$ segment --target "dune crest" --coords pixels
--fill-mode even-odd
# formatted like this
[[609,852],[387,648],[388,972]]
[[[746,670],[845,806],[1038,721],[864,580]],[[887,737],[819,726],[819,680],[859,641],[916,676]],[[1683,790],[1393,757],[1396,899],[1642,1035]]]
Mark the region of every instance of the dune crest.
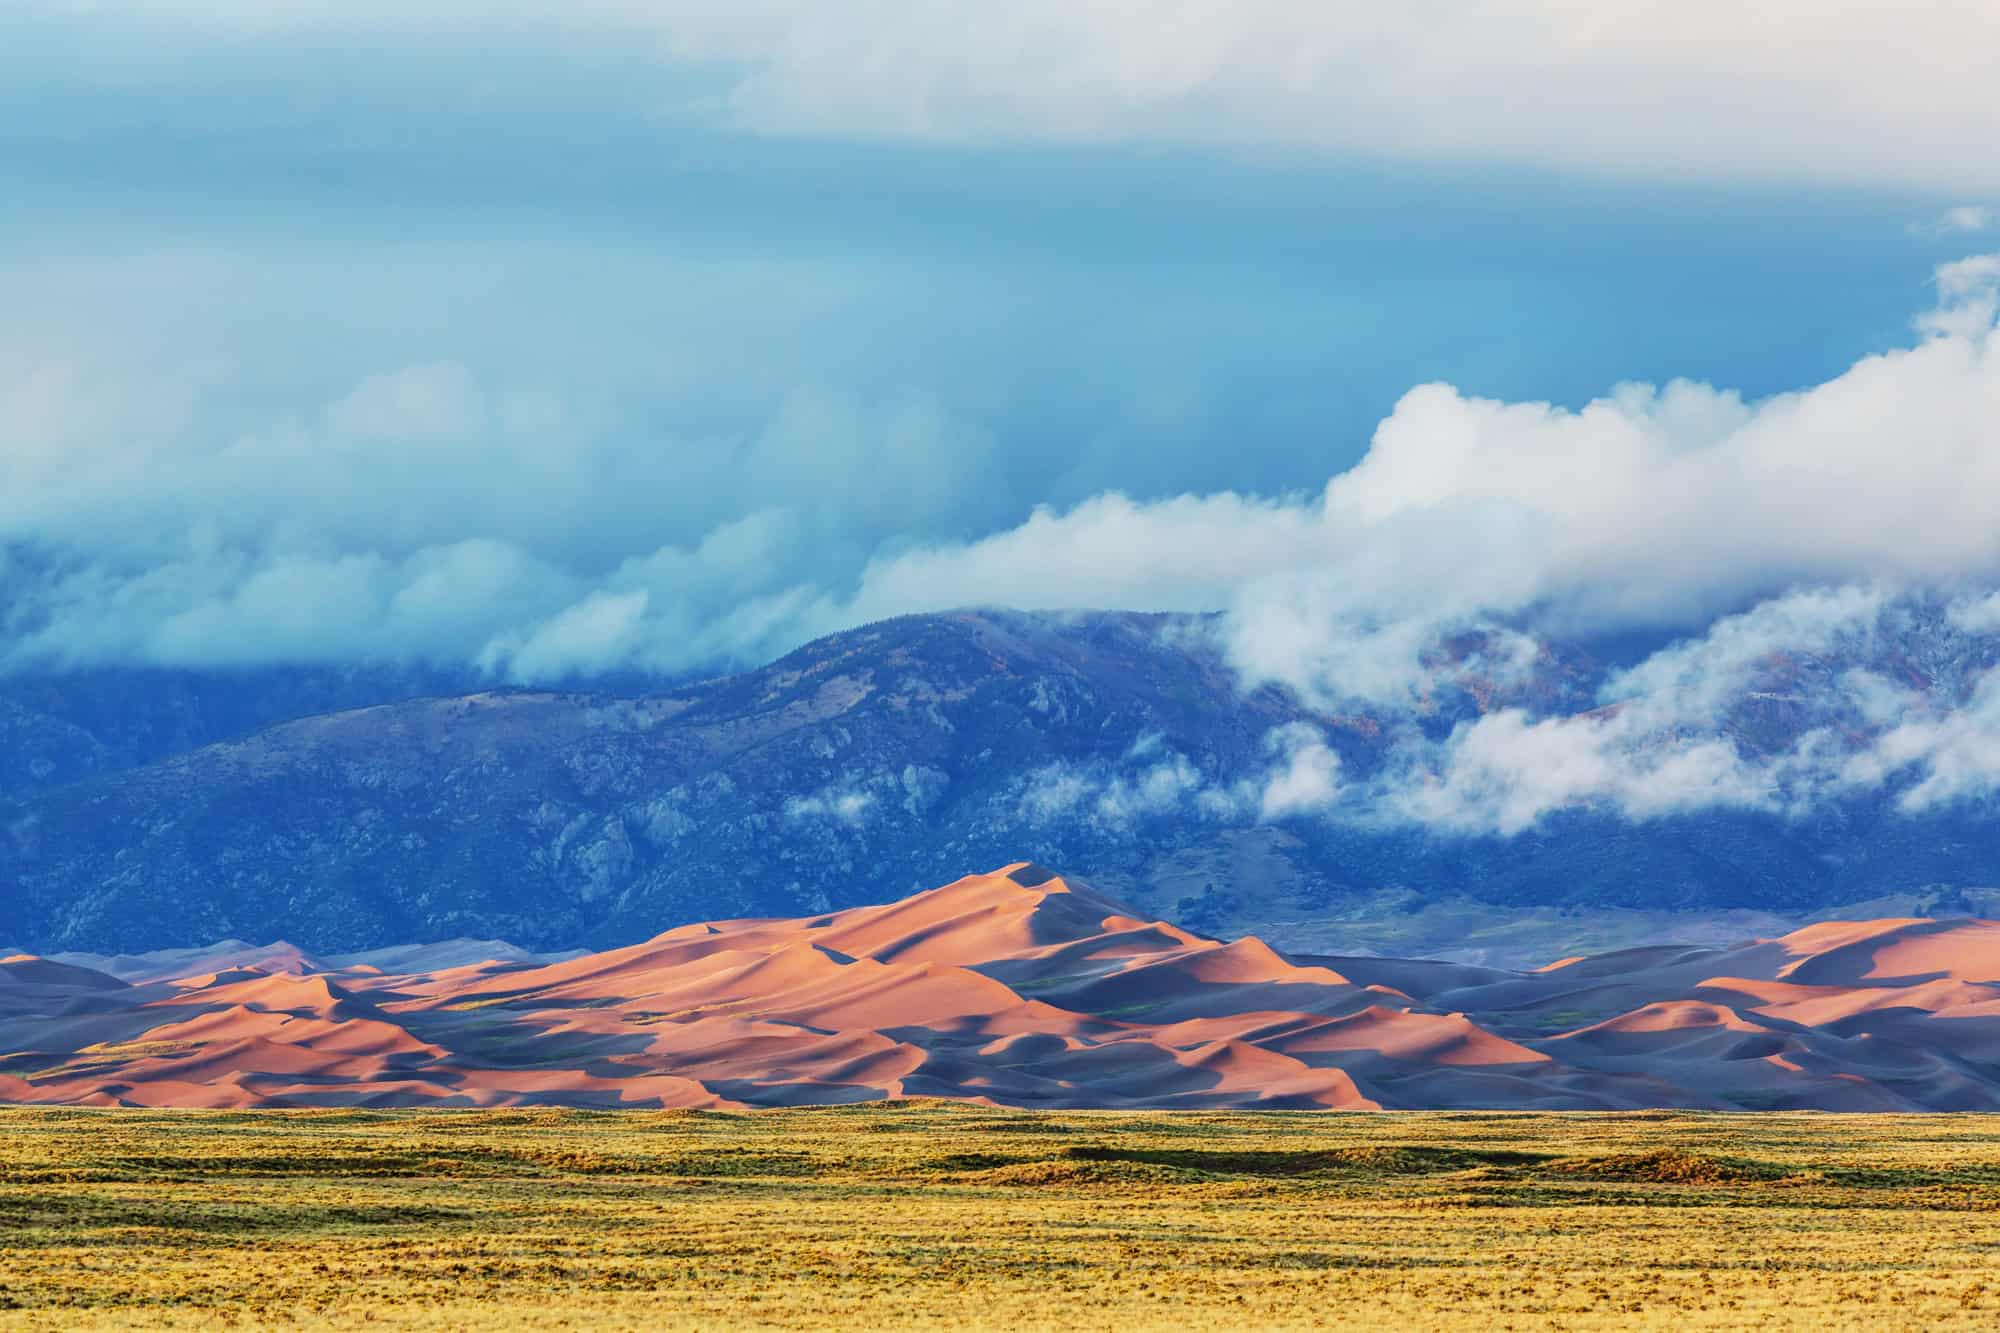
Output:
[[1253,937],[1224,943],[1145,917],[1077,880],[1023,861],[889,903],[807,917],[686,924],[629,947],[576,956],[532,956],[497,942],[452,941],[337,956],[241,943],[118,958],[0,958],[0,1016],[11,1036],[0,1062],[0,1101],[156,1106],[525,1105],[743,1107],[935,1096],[1021,1106],[1203,1108],[1815,1108],[1835,1110],[2000,1109],[2000,981],[2000,922],[1912,920],[1831,923],[1725,950],[1662,945],[1567,959],[1526,973],[1394,959],[1288,956]]

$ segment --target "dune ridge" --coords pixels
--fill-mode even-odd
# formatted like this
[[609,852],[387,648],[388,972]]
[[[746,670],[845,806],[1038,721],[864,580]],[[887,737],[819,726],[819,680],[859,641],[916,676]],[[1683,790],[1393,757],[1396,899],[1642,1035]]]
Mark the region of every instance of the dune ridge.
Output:
[[1077,880],[1020,862],[891,903],[804,918],[697,923],[606,953],[538,957],[496,942],[455,941],[337,958],[237,941],[155,955],[0,959],[0,1101],[156,1107],[554,1105],[739,1108],[933,1096],[1028,1107],[1185,1108],[1814,1109],[1866,1111],[2000,1109],[2000,922],[1915,919],[1825,924],[1723,950],[1663,946],[1569,959],[1530,973],[1374,957],[1288,956],[1256,938],[1222,942],[1142,917]]

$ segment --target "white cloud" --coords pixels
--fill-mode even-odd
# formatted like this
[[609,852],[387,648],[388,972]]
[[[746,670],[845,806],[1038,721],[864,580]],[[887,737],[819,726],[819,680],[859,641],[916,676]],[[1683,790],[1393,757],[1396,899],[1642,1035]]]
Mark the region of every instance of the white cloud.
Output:
[[1301,503],[1225,494],[1142,503],[1114,493],[1091,499],[1064,514],[1040,507],[1020,526],[971,544],[923,547],[871,562],[852,603],[829,612],[838,620],[865,621],[937,605],[946,588],[955,605],[1010,604],[1073,610],[1111,606],[1188,611],[1224,606],[1243,584],[1293,567],[1311,556],[1320,535],[1314,513]]
[[1863,668],[1850,668],[1841,673],[1837,682],[1838,690],[1866,726],[1879,729],[1889,726],[1924,706],[1924,701],[1918,692],[1896,683],[1878,672]]
[[1104,818],[1120,823],[1141,817],[1169,814],[1179,809],[1190,795],[1199,791],[1203,785],[1201,775],[1185,757],[1175,754],[1130,777],[1118,777],[1111,780],[1098,797],[1097,811]]
[[1918,318],[1918,328],[1932,336],[1972,339],[1990,331],[2000,310],[2000,253],[1973,256],[1940,266],[1935,275],[1940,298],[1938,308]]
[[[1318,817],[1377,827],[1411,827],[1456,834],[1517,837],[1558,812],[1585,810],[1641,821],[1712,810],[1755,811],[1787,818],[1809,814],[1830,797],[1894,785],[1900,810],[1913,814],[2000,792],[2000,667],[1983,671],[1959,688],[1948,660],[1938,681],[1912,684],[1848,662],[1923,658],[1929,634],[1953,632],[1968,603],[1890,597],[1878,587],[1797,590],[1720,620],[1608,679],[1603,706],[1539,716],[1527,706],[1501,706],[1431,739],[1395,704],[1378,716],[1386,731],[1383,757],[1373,769],[1349,774],[1320,726],[1299,721],[1272,729],[1263,740],[1270,762],[1209,780],[1149,734],[1116,765],[1051,764],[1037,771],[1019,790],[1019,813],[1040,823],[1086,818],[1115,831],[1142,817],[1189,817],[1227,823]],[[1737,733],[1737,711],[1771,706],[1797,714],[1784,747],[1766,753]],[[1911,617],[1929,618],[1929,630],[1911,625]]]
[[485,425],[485,400],[477,381],[464,367],[449,362],[409,366],[392,372],[371,376],[324,410],[325,424],[331,439],[347,441],[388,441],[405,447],[458,439],[480,432]]
[[1827,654],[1843,641],[1871,635],[1889,596],[1879,588],[1848,587],[1799,591],[1765,601],[1749,611],[1717,620],[1700,637],[1671,646],[1608,681],[1602,693],[1607,700],[1622,703],[1627,714],[1643,711],[1658,726],[1703,725],[1719,717],[1730,700],[1742,694],[1754,673],[1779,654]]
[[1722,174],[1875,181],[1957,188],[1998,179],[1991,152],[1995,126],[1985,54],[2000,43],[2000,13],[1940,0],[1896,7],[1774,0],[1749,8],[1719,0],[1608,6],[1581,0],[1455,0],[1423,6],[1385,6],[1348,0],[1304,6],[1285,0],[1194,0],[1166,11],[1129,0],[1028,0],[999,9],[966,1],[918,6],[893,0],[835,9],[782,0],[760,4],[686,3],[670,7],[664,30],[681,51],[748,64],[731,104],[743,124],[780,131],[872,133],[925,138],[1170,139],[1321,147],[1447,158],[1496,159],[1669,175]]
[[[1635,820],[1713,809],[1751,809],[1798,817],[1832,796],[1896,784],[1898,808],[1911,815],[2000,792],[2000,669],[1983,670],[1961,688],[1952,683],[1957,659],[1946,653],[1941,680],[1913,685],[1841,661],[1922,659],[1928,654],[1910,617],[1925,613],[1922,602],[1890,601],[1879,589],[1851,587],[1797,592],[1717,622],[1700,635],[1670,646],[1606,683],[1608,706],[1583,713],[1542,717],[1512,706],[1460,725],[1441,743],[1404,735],[1351,817],[1471,833],[1516,835],[1559,809],[1594,808]],[[1746,749],[1735,733],[1735,712],[1774,704],[1798,715],[1790,745],[1771,754]],[[1960,599],[1933,613],[1946,624],[1961,630],[1968,602]]]
[[545,621],[532,627],[518,644],[503,636],[489,645],[480,664],[491,670],[500,670],[519,680],[549,679],[586,671],[605,663],[620,663],[630,660],[650,598],[644,589],[623,593],[594,592]]
[[152,635],[153,654],[165,662],[212,662],[272,655],[316,658],[340,651],[341,627],[380,619],[383,565],[378,558],[347,556],[329,560],[285,561],[256,571],[226,595],[169,616]]
[[1943,235],[1974,233],[1986,230],[1994,225],[1996,220],[1995,209],[1982,205],[1961,205],[1946,209],[1935,219],[1928,229],[1934,234]]
[[[1144,505],[1112,494],[1061,513],[1040,510],[1019,528],[967,545],[918,549],[872,563],[850,603],[824,606],[824,627],[956,602],[1175,610],[1228,609],[1230,654],[1251,681],[1277,681],[1318,700],[1386,701],[1435,686],[1440,668],[1423,657],[1442,632],[1485,631],[1495,645],[1480,674],[1520,670],[1533,646],[1509,639],[1496,618],[1530,613],[1557,626],[1702,625],[1719,612],[1794,585],[1866,583],[1890,586],[2000,575],[2000,526],[1991,521],[1991,497],[2000,493],[2000,344],[1992,301],[2000,257],[1983,255],[1939,269],[1940,303],[1917,346],[1865,358],[1829,382],[1755,403],[1704,384],[1626,385],[1580,409],[1472,398],[1445,384],[1412,389],[1377,430],[1367,457],[1312,498],[1265,500],[1226,493]],[[1810,600],[1765,613],[1804,616]]]
[[1874,789],[1893,777],[1906,775],[1913,779],[1900,793],[1897,805],[1907,813],[1919,813],[1956,802],[1990,796],[2000,789],[2000,668],[1983,674],[1963,706],[1928,715],[1915,708],[1904,714],[1904,720],[1880,734],[1871,744],[1848,760],[1838,775],[1842,785]]
[[1340,758],[1327,744],[1322,732],[1308,724],[1296,723],[1272,730],[1266,737],[1266,749],[1279,757],[1279,762],[1265,780],[1257,803],[1262,818],[1267,821],[1324,811],[1335,804],[1341,793]]
[[[1896,6],[1787,0],[1604,4],[1583,0],[1442,0],[1417,6],[1350,0],[1183,0],[1165,8],[1132,0],[848,0],[586,0],[546,7],[454,0],[416,6],[376,0],[31,0],[18,11],[132,24],[149,18],[171,30],[233,28],[268,43],[313,41],[330,28],[402,41],[584,36],[658,52],[662,64],[709,68],[724,81],[712,113],[737,126],[770,133],[951,141],[1174,142],[1578,168],[1627,175],[1826,181],[1944,191],[2000,186],[1990,64],[2000,44],[2000,10],[1959,0],[1907,0]],[[137,56],[121,53],[126,78]]]
[[[1521,707],[1506,707],[1457,726],[1441,743],[1405,737],[1374,784],[1363,817],[1470,833],[1519,834],[1558,810],[1589,807],[1640,820],[1721,807],[1786,812],[1809,806],[1839,775],[1847,754],[1823,747],[1823,734],[1809,729],[1791,752],[1761,758],[1746,754],[1726,731],[1731,711],[1794,661],[1868,642],[1890,601],[1875,588],[1847,587],[1801,591],[1773,598],[1741,614],[1721,618],[1697,636],[1672,644],[1609,679],[1603,688],[1604,708],[1542,718]],[[1839,721],[1904,713],[1910,698],[1870,672],[1849,671],[1797,701]]]
[[789,798],[784,805],[785,817],[796,820],[822,819],[857,828],[864,823],[877,798],[874,792],[854,787],[829,786],[810,796]]
[[1038,768],[1020,784],[1015,799],[1017,814],[1042,825],[1084,817],[1108,832],[1130,832],[1137,821],[1186,817],[1213,822],[1271,821],[1325,813],[1336,806],[1342,795],[1341,761],[1319,728],[1303,722],[1274,727],[1262,740],[1269,762],[1211,780],[1183,755],[1165,750],[1157,733],[1142,735],[1118,764],[1051,763]]
[[1435,754],[1400,772],[1377,792],[1376,816],[1457,832],[1517,835],[1557,809],[1590,805],[1607,807],[1627,817],[1643,819],[1713,807],[1770,807],[1775,793],[1726,739],[1662,737],[1620,711],[1532,721],[1522,709],[1506,709],[1461,726]]
[[1020,785],[1012,799],[1019,816],[1044,824],[1084,817],[1107,829],[1124,830],[1137,821],[1174,816],[1199,807],[1202,796],[1210,791],[1202,775],[1184,755],[1165,750],[1157,733],[1141,737],[1118,764],[1054,762],[1037,768]]
[[1947,607],[1947,618],[1955,626],[1966,633],[1985,634],[2000,630],[2000,591],[1978,596],[1960,596]]
[[1018,810],[1021,815],[1036,822],[1046,823],[1064,817],[1090,798],[1098,784],[1092,777],[1070,765],[1055,763],[1040,767],[1028,778],[1019,796]]

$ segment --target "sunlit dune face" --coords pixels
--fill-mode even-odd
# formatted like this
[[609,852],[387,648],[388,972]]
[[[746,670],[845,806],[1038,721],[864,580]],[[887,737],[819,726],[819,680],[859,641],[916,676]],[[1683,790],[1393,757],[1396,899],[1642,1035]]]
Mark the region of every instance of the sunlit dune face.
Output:
[[1724,952],[1663,945],[1570,959],[1532,974],[1371,958],[1295,962],[1254,937],[1223,944],[1126,910],[1077,881],[1022,863],[892,903],[795,920],[743,920],[679,927],[637,945],[556,961],[469,960],[461,944],[387,951],[397,964],[336,967],[287,946],[190,951],[175,974],[169,961],[123,960],[153,979],[134,986],[100,972],[23,955],[0,961],[0,1008],[15,1052],[0,1059],[0,1100],[149,1106],[512,1105],[739,1107],[929,1096],[1031,1107],[1786,1106],[1873,1110],[2000,1104],[1978,1070],[2000,1067],[2000,924],[1911,921],[1832,923]]
[[1956,980],[1983,983],[2000,982],[2000,923],[1968,922],[1944,931],[1923,934],[1907,933],[1888,940],[1875,952],[1873,969],[1866,975],[1869,980],[1941,974]]

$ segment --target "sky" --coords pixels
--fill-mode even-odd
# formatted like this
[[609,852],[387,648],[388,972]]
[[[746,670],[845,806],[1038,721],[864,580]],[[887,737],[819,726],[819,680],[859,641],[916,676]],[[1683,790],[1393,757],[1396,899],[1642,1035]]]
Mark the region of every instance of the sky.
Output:
[[1954,2],[1598,5],[1576,0],[1378,4],[720,0],[438,0],[16,0],[0,21],[0,670],[371,660],[468,664],[518,683],[744,666],[866,619],[970,603],[1224,611],[1244,676],[1342,696],[1394,697],[1417,643],[1447,622],[1534,612],[1559,625],[1706,634],[1718,619],[1807,588],[1991,579],[2000,569],[1994,303],[2000,272],[2000,117],[1983,55],[2000,48],[2000,9]]

